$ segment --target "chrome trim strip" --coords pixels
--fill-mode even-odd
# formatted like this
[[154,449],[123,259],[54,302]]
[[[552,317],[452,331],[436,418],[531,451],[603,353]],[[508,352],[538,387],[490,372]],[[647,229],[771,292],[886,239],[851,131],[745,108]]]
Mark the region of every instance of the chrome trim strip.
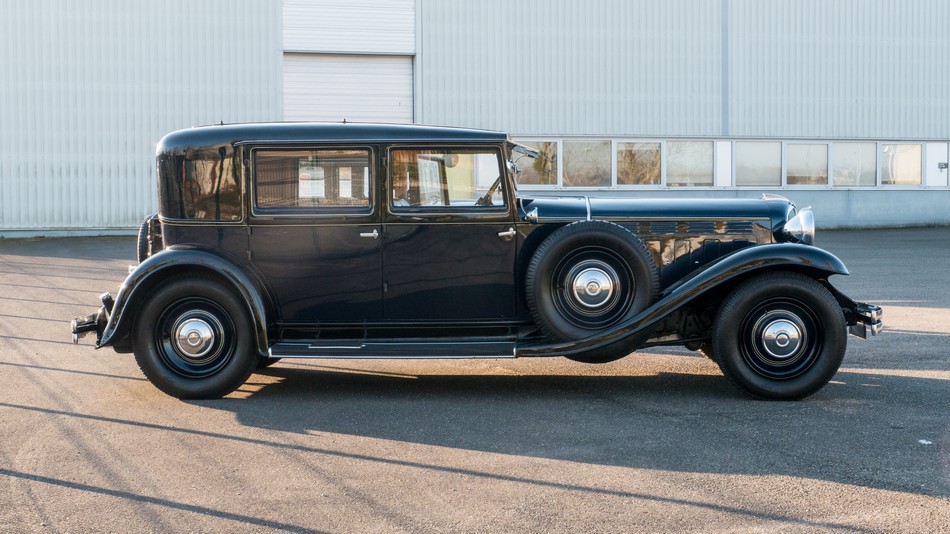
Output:
[[592,211],[590,197],[586,196],[584,198],[586,203],[587,215],[586,221],[591,221],[592,219]]

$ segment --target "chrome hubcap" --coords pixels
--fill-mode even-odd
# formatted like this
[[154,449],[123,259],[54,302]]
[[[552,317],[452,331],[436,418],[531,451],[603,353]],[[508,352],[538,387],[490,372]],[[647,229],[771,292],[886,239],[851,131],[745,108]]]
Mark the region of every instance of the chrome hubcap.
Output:
[[[203,318],[189,317],[182,320],[176,325],[174,339],[175,347],[183,357],[193,360],[199,360],[210,352],[215,342],[215,329]],[[221,331],[221,325],[217,325],[217,331]],[[207,318],[213,320],[211,316]]]
[[604,269],[596,267],[591,267],[581,271],[574,277],[572,285],[574,297],[579,304],[587,308],[597,308],[602,306],[609,302],[614,292],[614,284],[610,275]]
[[803,321],[796,315],[786,310],[770,312],[761,317],[755,324],[753,332],[757,332],[760,350],[765,352],[761,354],[765,361],[770,361],[776,364],[785,364],[795,359],[800,355],[806,336]]
[[773,357],[780,360],[789,358],[797,352],[801,344],[802,334],[801,327],[790,320],[786,319],[779,319],[771,322],[766,325],[762,332],[762,344],[766,351]]

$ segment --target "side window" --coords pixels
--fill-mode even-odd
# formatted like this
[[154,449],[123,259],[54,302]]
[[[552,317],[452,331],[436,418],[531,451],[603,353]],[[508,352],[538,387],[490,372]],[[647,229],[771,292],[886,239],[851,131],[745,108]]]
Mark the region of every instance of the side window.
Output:
[[256,207],[262,209],[281,209],[368,208],[370,204],[371,153],[369,149],[258,149],[254,151],[254,187]]
[[391,181],[392,187],[391,206],[395,209],[417,207],[488,208],[505,206],[504,183],[499,151],[493,148],[479,149],[395,149],[391,151],[392,171]]
[[216,149],[188,151],[184,156],[162,156],[159,161],[159,194],[160,212],[163,216],[174,219],[221,221],[232,221],[239,220],[242,214],[241,201],[241,190],[234,168],[231,147],[220,147]]

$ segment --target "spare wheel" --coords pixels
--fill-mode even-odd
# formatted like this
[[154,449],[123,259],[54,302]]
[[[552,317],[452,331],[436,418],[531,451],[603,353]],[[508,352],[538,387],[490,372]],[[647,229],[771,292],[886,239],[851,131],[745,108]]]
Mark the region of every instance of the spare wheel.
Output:
[[[528,266],[525,282],[527,303],[533,318],[543,333],[553,340],[560,341],[580,340],[602,332],[633,317],[652,303],[659,291],[659,280],[653,256],[643,242],[626,228],[610,222],[594,220],[573,223],[558,229],[543,241],[534,254]],[[597,358],[598,362],[617,358]]]

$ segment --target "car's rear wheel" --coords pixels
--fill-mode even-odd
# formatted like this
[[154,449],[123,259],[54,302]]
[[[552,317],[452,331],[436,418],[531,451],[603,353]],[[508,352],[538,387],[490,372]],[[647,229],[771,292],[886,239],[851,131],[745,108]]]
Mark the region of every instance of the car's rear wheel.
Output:
[[788,272],[776,272],[758,276],[743,283],[727,297],[718,311],[712,334],[712,352],[726,377],[740,389],[754,397],[770,399],[800,399],[812,394],[824,386],[838,370],[846,350],[847,336],[845,319],[841,307],[827,288],[815,280],[801,274]]
[[133,346],[136,360],[146,377],[163,392],[179,398],[216,398],[228,394],[246,381],[258,362],[257,352],[253,350],[252,329],[244,303],[227,287],[214,277],[202,275],[169,278],[149,296],[136,320],[133,335]]
[[137,237],[137,260],[140,264],[151,255],[149,244],[149,234],[152,221],[158,218],[158,214],[153,214],[144,219],[139,229]]
[[[653,257],[640,239],[621,226],[603,221],[583,221],[560,228],[542,242],[530,261],[526,274],[525,284],[527,301],[531,314],[541,331],[552,340],[561,341],[579,340],[593,336],[633,317],[653,302],[658,291],[658,274]],[[626,355],[626,351],[594,357],[572,357],[572,359],[589,363],[601,363],[614,360]]]

